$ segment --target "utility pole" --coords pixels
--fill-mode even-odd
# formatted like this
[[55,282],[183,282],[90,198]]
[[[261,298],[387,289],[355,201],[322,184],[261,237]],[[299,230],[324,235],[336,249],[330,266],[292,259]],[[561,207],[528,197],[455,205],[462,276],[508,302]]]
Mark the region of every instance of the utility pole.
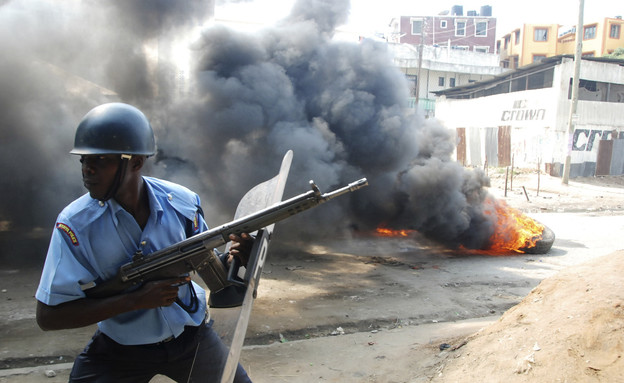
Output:
[[567,152],[562,179],[562,184],[568,184],[570,172],[573,141],[573,137],[575,126],[578,121],[577,109],[578,101],[578,96],[580,76],[580,70],[582,58],[583,23],[584,5],[584,0],[579,0],[578,22],[576,29],[576,47],[574,59],[574,72],[572,85],[571,106],[568,121],[568,133]]
[[419,50],[419,59],[417,77],[416,91],[416,95],[415,104],[418,105],[420,92],[422,61],[423,57],[424,43],[426,23],[426,18],[423,18],[421,29],[421,36]]

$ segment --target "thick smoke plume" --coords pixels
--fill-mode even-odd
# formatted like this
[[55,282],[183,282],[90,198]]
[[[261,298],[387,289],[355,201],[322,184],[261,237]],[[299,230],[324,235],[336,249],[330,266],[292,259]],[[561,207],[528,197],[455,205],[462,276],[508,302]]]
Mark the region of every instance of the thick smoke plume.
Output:
[[[157,134],[158,155],[151,161],[150,174],[185,184],[201,195],[209,224],[216,225],[230,219],[239,199],[252,186],[274,176],[287,149],[295,153],[285,197],[308,191],[308,180],[312,179],[326,192],[366,176],[371,186],[298,216],[278,227],[279,237],[295,239],[373,229],[380,226],[396,229],[414,229],[449,246],[484,247],[492,231],[482,203],[486,195],[487,178],[480,171],[468,171],[452,160],[455,136],[439,123],[407,108],[408,87],[404,76],[394,67],[385,44],[365,40],[359,43],[333,41],[333,32],[349,18],[348,0],[309,0],[296,2],[289,16],[275,26],[250,35],[220,26],[205,27],[191,42],[192,30],[209,17],[212,4],[196,1],[89,1],[49,2],[41,0],[27,3],[9,1],[0,6],[1,49],[0,76],[3,91],[0,117],[3,201],[0,207],[0,220],[15,227],[50,227],[61,208],[82,193],[78,161],[66,153],[71,149],[75,127],[87,111],[102,102],[121,101],[136,105],[150,118]],[[175,46],[182,41],[190,47],[191,70],[187,73],[178,72]]]

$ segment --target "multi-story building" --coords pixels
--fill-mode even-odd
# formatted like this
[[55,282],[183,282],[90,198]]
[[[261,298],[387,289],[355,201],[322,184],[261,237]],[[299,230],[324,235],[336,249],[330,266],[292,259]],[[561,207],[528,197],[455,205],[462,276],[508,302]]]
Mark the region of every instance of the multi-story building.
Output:
[[[583,28],[583,47],[582,52],[583,56],[596,57],[604,56],[606,54],[610,54],[618,48],[624,48],[624,33],[621,32],[624,25],[624,20],[620,17],[618,18],[605,18],[603,22],[599,23],[595,23],[585,24]],[[576,32],[574,27],[570,30],[561,34],[558,39],[559,54],[573,54],[576,47]]]
[[412,105],[421,107],[427,116],[433,116],[435,107],[434,92],[492,78],[505,70],[499,66],[499,55],[495,54],[496,18],[492,17],[492,6],[482,6],[480,12],[469,11],[464,15],[462,6],[455,6],[449,11],[445,11],[435,16],[402,16],[392,19],[390,23],[390,33],[387,40],[396,65],[406,76],[410,85]]
[[444,46],[454,49],[488,53],[495,53],[496,41],[496,18],[492,17],[492,6],[482,6],[480,12],[469,11],[464,15],[462,6],[455,6],[450,10],[435,16],[401,16],[391,20],[389,42],[415,45]]
[[[505,35],[497,42],[497,50],[500,54],[501,67],[515,69],[541,60],[548,57],[566,54],[574,54],[576,49],[576,27],[564,29],[560,24],[525,24],[520,28],[516,29]],[[582,56],[600,57],[613,52],[617,48],[624,47],[624,34],[622,30],[624,22],[621,18],[606,18],[601,22],[595,22],[584,25],[583,29]]]
[[430,117],[435,115],[435,92],[490,79],[502,73],[506,70],[500,67],[497,55],[478,52],[450,49],[446,46],[415,46],[407,44],[388,44],[388,48],[392,54],[394,63],[407,78],[411,96],[410,101],[413,108],[418,104],[420,108],[424,109],[425,115]]
[[499,51],[501,66],[505,68],[509,68],[513,69],[539,61],[547,57],[557,56],[557,37],[559,28],[559,24],[524,24],[522,28],[519,28],[504,36],[497,43],[497,50]]

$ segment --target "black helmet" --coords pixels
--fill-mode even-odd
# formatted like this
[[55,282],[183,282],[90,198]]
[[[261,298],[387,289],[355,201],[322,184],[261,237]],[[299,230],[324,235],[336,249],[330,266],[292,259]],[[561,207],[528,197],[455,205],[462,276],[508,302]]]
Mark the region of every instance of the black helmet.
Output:
[[105,154],[121,154],[150,156],[155,154],[156,148],[153,130],[146,116],[138,109],[130,105],[122,103],[107,103],[94,108],[85,115],[76,130],[74,148],[70,153],[80,155]]

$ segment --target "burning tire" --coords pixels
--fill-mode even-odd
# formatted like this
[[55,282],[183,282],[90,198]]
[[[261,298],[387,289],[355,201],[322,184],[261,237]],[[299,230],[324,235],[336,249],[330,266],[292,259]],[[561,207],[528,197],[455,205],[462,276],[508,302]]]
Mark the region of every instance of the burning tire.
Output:
[[544,227],[541,238],[535,242],[535,246],[522,248],[520,250],[527,254],[546,254],[551,248],[554,242],[555,238],[555,234],[551,229],[546,226]]

